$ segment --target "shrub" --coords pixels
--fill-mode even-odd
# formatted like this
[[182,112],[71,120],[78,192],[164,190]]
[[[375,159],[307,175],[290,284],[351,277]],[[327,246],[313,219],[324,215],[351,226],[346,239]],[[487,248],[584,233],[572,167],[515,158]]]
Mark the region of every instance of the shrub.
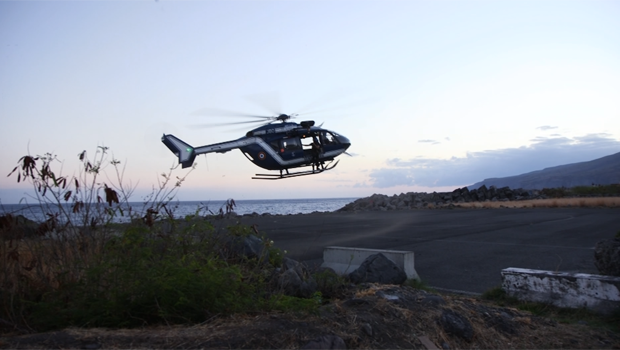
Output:
[[615,196],[620,195],[620,184],[611,184],[609,185],[604,185],[582,186],[578,186],[571,188],[571,192],[575,195],[579,196],[602,195],[608,195]]
[[[107,161],[107,148],[100,147],[91,163],[83,152],[78,155],[82,166],[77,176],[68,177],[55,173],[56,157],[50,154],[41,157],[24,156],[9,175],[16,174],[18,182],[29,181],[35,190],[32,199],[45,215],[33,230],[36,234],[9,236],[7,227],[13,230],[18,220],[7,214],[8,226],[0,226],[0,319],[21,329],[49,330],[68,326],[125,327],[164,323],[168,324],[202,322],[213,315],[273,308],[284,309],[297,305],[301,310],[314,302],[281,297],[269,290],[268,270],[281,263],[282,253],[266,238],[261,238],[266,248],[259,257],[249,258],[233,254],[226,247],[231,238],[243,238],[257,232],[250,227],[239,225],[228,226],[223,232],[217,231],[206,218],[196,214],[178,220],[169,204],[184,178],[171,179],[170,173],[162,175],[163,180],[144,201],[141,209],[135,211],[129,201],[133,189],[124,187],[118,160]],[[100,181],[106,165],[111,165],[117,176],[114,183]],[[228,215],[234,207],[234,201],[229,199],[226,209]]]

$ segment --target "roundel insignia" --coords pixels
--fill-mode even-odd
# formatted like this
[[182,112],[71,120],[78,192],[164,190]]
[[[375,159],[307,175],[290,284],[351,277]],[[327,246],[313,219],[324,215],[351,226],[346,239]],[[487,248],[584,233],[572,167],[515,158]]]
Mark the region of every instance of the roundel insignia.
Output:
[[261,152],[258,153],[258,157],[260,160],[264,160],[266,158],[266,154],[265,153],[261,151]]

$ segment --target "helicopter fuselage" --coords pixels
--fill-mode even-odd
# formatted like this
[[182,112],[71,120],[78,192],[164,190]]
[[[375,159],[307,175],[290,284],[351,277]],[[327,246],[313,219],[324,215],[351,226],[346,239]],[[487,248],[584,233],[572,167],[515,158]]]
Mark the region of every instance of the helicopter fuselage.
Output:
[[290,122],[285,122],[278,124],[268,124],[248,132],[245,136],[236,140],[213,144],[194,148],[172,135],[163,135],[162,142],[177,156],[183,168],[192,166],[196,155],[216,152],[224,153],[237,148],[252,162],[259,167],[269,170],[286,170],[292,168],[317,165],[330,161],[347,150],[351,144],[349,139],[332,131],[313,126],[315,122],[307,121],[299,124]]

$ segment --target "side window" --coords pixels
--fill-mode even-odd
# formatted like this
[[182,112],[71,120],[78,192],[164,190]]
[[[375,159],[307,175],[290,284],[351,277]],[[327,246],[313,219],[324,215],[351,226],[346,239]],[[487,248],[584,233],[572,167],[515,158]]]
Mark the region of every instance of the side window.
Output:
[[302,147],[299,138],[286,138],[288,139],[283,139],[281,142],[281,150],[291,151],[296,150],[300,150]]

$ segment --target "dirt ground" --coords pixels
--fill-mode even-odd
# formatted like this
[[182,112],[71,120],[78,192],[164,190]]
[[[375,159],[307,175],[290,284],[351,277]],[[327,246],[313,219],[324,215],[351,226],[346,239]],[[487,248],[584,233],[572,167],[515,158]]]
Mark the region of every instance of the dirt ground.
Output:
[[347,349],[427,349],[435,347],[441,349],[480,348],[509,349],[620,349],[620,325],[615,329],[604,328],[591,320],[565,323],[508,307],[502,307],[475,297],[440,294],[404,286],[365,284],[360,286],[349,286],[340,297],[322,305],[316,313],[269,313],[223,316],[215,315],[202,324],[190,326],[162,326],[137,329],[91,329],[73,328],[54,332],[22,335],[6,333],[0,341],[0,348],[33,349],[53,348],[66,349],[172,348],[179,349],[206,348],[231,349],[265,349],[300,348],[313,345],[312,341],[324,336],[338,336]]
[[[326,336],[343,340],[338,343],[322,343],[324,347],[356,349],[462,349],[620,349],[620,323],[603,323],[590,316],[566,322],[559,318],[542,317],[510,307],[501,306],[477,297],[431,292],[404,286],[366,284],[357,286],[350,285],[339,295],[324,303],[315,313],[289,312],[277,312],[253,314],[213,315],[202,324],[185,326],[162,326],[131,329],[71,328],[53,332],[30,334],[2,327],[0,322],[0,349],[92,349],[161,348],[187,349],[206,348],[229,349],[274,349],[317,348],[314,341]],[[524,207],[585,206],[620,207],[620,198],[568,198],[530,201],[464,203],[459,205],[480,208]]]

